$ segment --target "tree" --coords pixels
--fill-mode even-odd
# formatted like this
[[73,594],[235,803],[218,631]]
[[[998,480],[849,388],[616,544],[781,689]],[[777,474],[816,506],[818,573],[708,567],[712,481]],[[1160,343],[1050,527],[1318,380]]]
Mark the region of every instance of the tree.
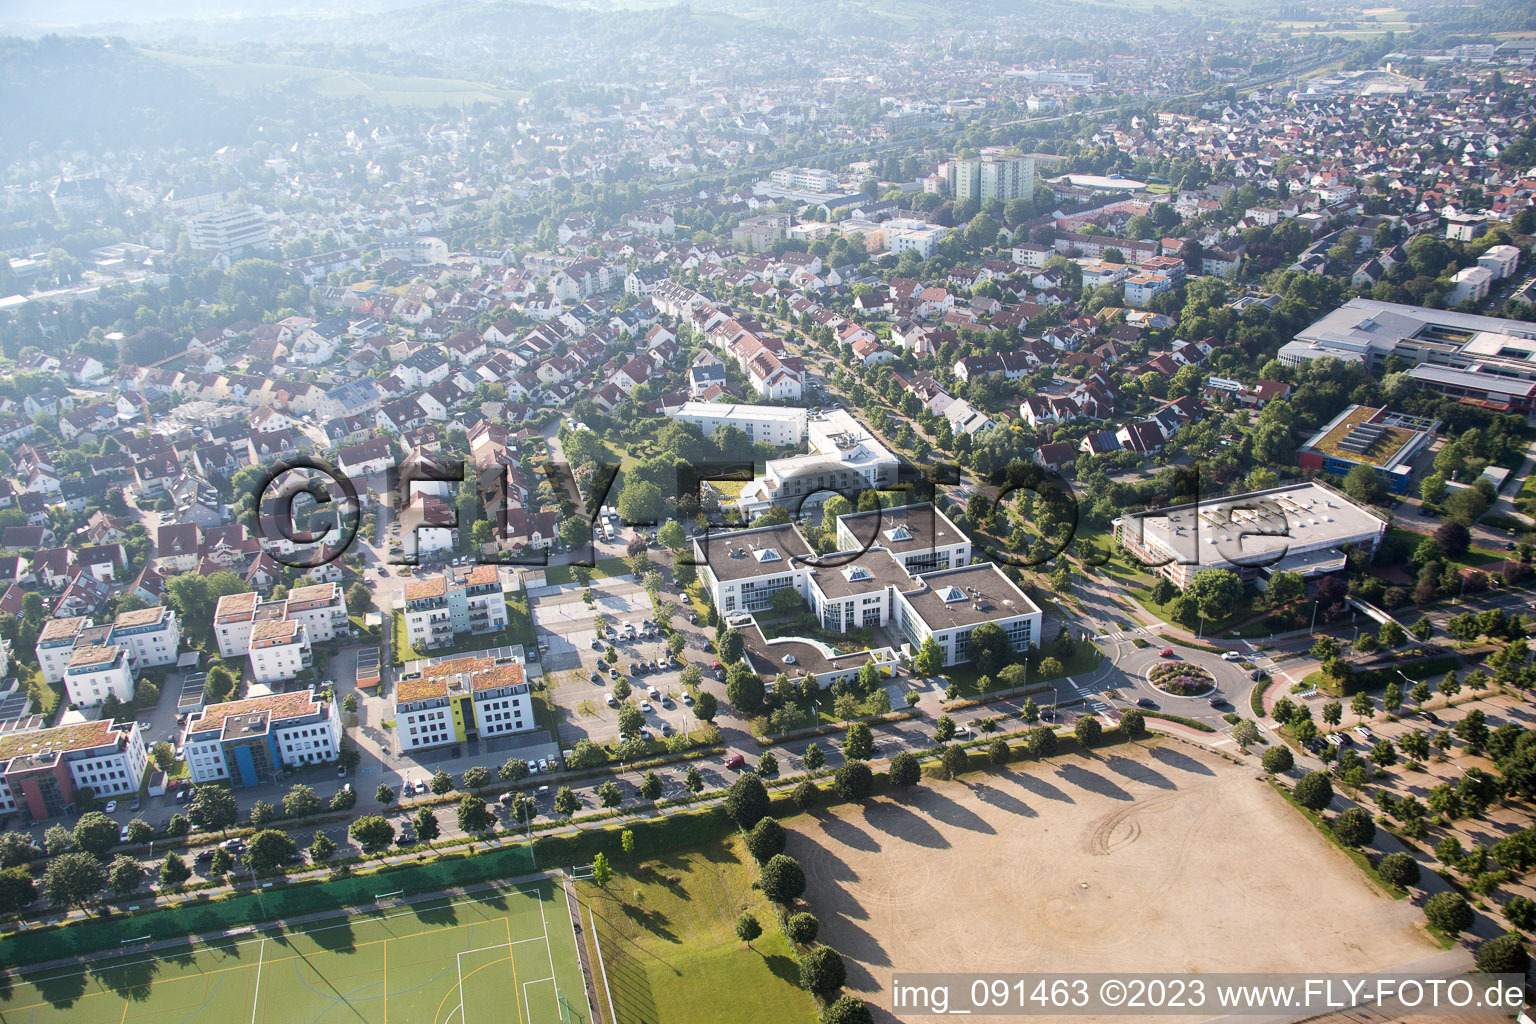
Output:
[[1377,873],[1384,881],[1401,889],[1416,884],[1420,878],[1420,869],[1416,860],[1408,853],[1401,851],[1388,854],[1382,858],[1377,867]]
[[620,839],[621,850],[628,856],[633,854],[635,847],[635,840],[633,830],[626,829],[621,832]]
[[799,862],[786,854],[781,853],[773,856],[765,863],[761,871],[760,888],[769,900],[782,906],[791,904],[804,893],[806,886],[805,874]]
[[908,788],[918,783],[921,776],[921,767],[916,757],[908,751],[902,751],[893,757],[890,764],[889,776],[892,785],[901,788]]
[[1140,710],[1132,708],[1122,713],[1119,729],[1121,735],[1131,738],[1138,738],[1146,733],[1145,715]]
[[247,863],[255,874],[262,875],[280,871],[297,852],[297,845],[288,833],[275,829],[265,829],[252,837],[246,856]]
[[395,831],[392,825],[382,816],[368,815],[353,821],[349,829],[349,834],[366,852],[382,849],[394,841]]
[[1241,597],[1242,585],[1240,578],[1229,570],[1211,568],[1197,571],[1191,578],[1184,592],[1186,597],[1190,598],[1201,617],[1207,619],[1218,619],[1229,613],[1238,603]]
[[821,1024],[873,1024],[873,1016],[867,1004],[862,1000],[850,995],[843,995],[826,1007],[821,1014]]
[[1283,745],[1277,745],[1265,751],[1261,760],[1264,770],[1270,774],[1283,774],[1290,771],[1294,765],[1294,759],[1289,748]]
[[741,660],[744,648],[744,641],[739,631],[722,625],[717,631],[715,643],[721,664],[730,665]]
[[188,808],[187,815],[193,823],[205,831],[224,831],[238,820],[238,806],[232,791],[224,785],[200,785]]
[[1012,649],[1005,633],[995,622],[984,622],[973,628],[969,636],[967,648],[970,660],[979,673],[990,675],[998,671],[1011,657]]
[[785,921],[785,934],[796,945],[808,945],[814,941],[819,931],[819,922],[815,915],[807,911],[803,911],[790,915]]
[[1368,844],[1375,835],[1376,827],[1369,813],[1358,807],[1351,807],[1342,812],[1332,821],[1331,828],[1336,838],[1345,846],[1353,848]]
[[316,830],[309,848],[309,855],[312,862],[321,863],[333,856],[337,848],[336,842],[323,830]]
[[839,767],[834,775],[834,785],[839,796],[844,800],[854,802],[861,802],[868,797],[872,789],[873,779],[871,770],[863,761],[849,760]]
[[776,755],[769,751],[761,754],[756,770],[756,774],[765,779],[775,778],[778,774],[778,763]]
[[754,774],[747,773],[738,778],[729,789],[724,801],[724,808],[728,816],[742,829],[750,829],[770,813],[770,799],[761,778]]
[[147,843],[153,838],[154,830],[150,824],[139,818],[133,818],[127,825],[127,843],[138,845]]
[[849,725],[842,747],[845,759],[863,761],[872,758],[874,746],[872,731],[867,723],[856,722]]
[[1350,497],[1365,504],[1380,504],[1387,496],[1387,486],[1373,467],[1363,464],[1357,464],[1346,474],[1343,483],[1343,489]]
[[314,790],[309,785],[295,784],[285,795],[282,802],[284,815],[294,818],[302,818],[319,812],[323,805]]
[[434,772],[429,784],[430,791],[436,795],[445,795],[453,789],[451,776],[444,769],[439,769]]
[[475,795],[466,793],[461,797],[457,809],[457,821],[461,830],[467,833],[483,832],[493,828],[496,822],[495,816],[489,809],[485,800]]
[[12,916],[18,915],[35,901],[37,895],[35,883],[32,874],[27,868],[14,865],[0,869],[0,915]]
[[1477,952],[1475,960],[1477,968],[1480,972],[1492,974],[1507,973],[1524,977],[1530,966],[1530,956],[1522,936],[1515,932],[1511,931],[1483,943]]
[[949,779],[957,779],[969,769],[969,755],[963,747],[957,746],[949,746],[944,749],[940,761]]
[[653,771],[648,771],[643,778],[639,790],[641,798],[647,801],[653,802],[660,798],[663,790],[663,784],[661,778]]
[[354,807],[356,802],[356,794],[354,790],[348,789],[343,789],[334,794],[329,803],[329,808],[334,812],[348,811]]
[[942,650],[934,638],[930,635],[923,642],[914,660],[914,668],[917,674],[922,677],[930,677],[940,672],[942,668]]
[[1038,725],[1031,728],[1027,735],[1027,742],[1031,755],[1040,758],[1047,758],[1055,755],[1058,747],[1058,738],[1054,730],[1048,725]]
[[792,798],[797,808],[803,812],[811,809],[819,803],[821,795],[821,791],[817,785],[809,780],[803,780],[796,787],[792,794]]
[[215,849],[209,863],[208,873],[210,878],[217,878],[227,874],[232,870],[233,862],[230,852],[220,847]]
[[1090,748],[1097,744],[1102,734],[1102,725],[1095,715],[1084,715],[1078,719],[1074,728],[1074,733],[1080,744],[1086,748]]
[[824,998],[842,986],[846,980],[846,967],[840,955],[830,947],[818,945],[800,955],[797,960],[801,987]]
[[735,925],[735,931],[738,937],[750,948],[752,942],[761,936],[762,929],[755,916],[750,913],[744,912],[738,918]]
[[786,836],[782,827],[773,817],[763,817],[746,835],[745,841],[749,851],[759,863],[764,863],[776,855],[783,853],[786,847]]
[[618,497],[617,508],[620,518],[628,525],[650,525],[659,521],[664,513],[664,503],[660,488],[655,484],[645,480],[634,480],[625,484]]
[[1436,546],[1444,557],[1453,559],[1466,553],[1470,545],[1471,535],[1467,525],[1452,518],[1440,525],[1435,531],[1433,537]]
[[176,889],[186,882],[191,875],[191,870],[181,856],[174,851],[169,851],[166,856],[159,870],[159,881],[162,889]]
[[346,604],[349,615],[355,618],[362,618],[372,604],[371,596],[366,586],[360,582],[355,582],[346,590]]
[[1333,793],[1331,782],[1326,773],[1315,771],[1307,774],[1296,784],[1293,794],[1297,802],[1310,810],[1319,811],[1328,806],[1332,799]]
[[389,805],[393,804],[396,798],[396,793],[394,789],[386,784],[381,783],[376,789],[374,796],[376,802],[387,808]]
[[819,745],[813,741],[809,743],[801,756],[802,764],[805,770],[811,772],[817,771],[825,764],[825,756]]
[[701,691],[697,697],[694,709],[695,714],[702,722],[713,722],[718,710],[716,697],[713,693],[706,691]]
[[514,784],[521,781],[528,776],[528,767],[526,762],[523,758],[514,756],[507,759],[498,769],[498,778],[505,783]]
[[947,743],[954,737],[957,727],[953,719],[947,714],[941,714],[935,723],[934,734],[934,742],[941,745]]
[[138,889],[143,882],[146,871],[143,865],[134,858],[120,854],[112,860],[107,872],[108,883],[114,893],[120,896],[126,896]]
[[761,709],[765,695],[765,690],[762,680],[757,674],[744,664],[737,664],[730,669],[726,690],[727,699],[744,716],[753,716]]
[[681,550],[687,542],[686,532],[680,523],[675,520],[669,520],[658,529],[657,539],[659,543],[670,550],[675,551]]
[[1474,917],[1473,912],[1464,896],[1457,892],[1448,890],[1431,896],[1425,903],[1425,914],[1429,924],[1449,936],[1455,936],[1471,927]]
[[645,724],[644,715],[632,701],[626,700],[618,708],[618,729],[621,736],[626,740],[638,736]]
[[44,873],[43,889],[51,905],[62,908],[73,906],[83,908],[84,902],[101,891],[107,880],[106,869],[94,855],[84,851],[64,852],[51,858]]
[[594,858],[593,865],[593,880],[598,887],[605,889],[611,877],[611,869],[606,853],[597,853]]
[[1368,720],[1374,717],[1374,703],[1370,695],[1362,692],[1355,695],[1351,703],[1351,710],[1358,717]]
[[464,788],[474,791],[484,788],[490,781],[490,771],[483,766],[471,766],[462,773],[461,780]]

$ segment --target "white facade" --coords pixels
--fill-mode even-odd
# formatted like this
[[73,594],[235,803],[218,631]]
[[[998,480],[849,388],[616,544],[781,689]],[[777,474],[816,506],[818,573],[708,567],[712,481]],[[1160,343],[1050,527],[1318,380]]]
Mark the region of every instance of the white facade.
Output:
[[717,403],[688,402],[673,412],[670,418],[698,425],[707,439],[717,426],[726,425],[742,430],[754,442],[764,442],[778,446],[797,445],[805,443],[807,415],[806,409],[751,405],[729,405]]
[[1447,297],[1447,304],[1458,305],[1466,301],[1479,302],[1486,298],[1492,283],[1496,275],[1485,266],[1479,265],[1459,270],[1451,279],[1453,287]]
[[884,221],[883,232],[887,248],[894,254],[911,251],[924,260],[930,258],[949,229],[920,220],[905,218],[898,218]]
[[313,664],[307,631],[302,623],[285,619],[270,619],[258,622],[252,632],[249,655],[253,677],[257,682],[268,683],[292,679]]
[[137,669],[154,666],[174,664],[178,653],[180,633],[176,612],[169,607],[153,607],[125,613],[118,616],[113,625],[110,637],[112,643],[127,648]]
[[756,515],[776,504],[809,515],[835,493],[854,494],[866,489],[882,489],[895,483],[899,465],[898,458],[846,411],[834,410],[807,420],[808,454],[768,461],[763,476],[744,486],[738,500],[739,508],[748,515]]
[[93,707],[101,705],[110,694],[119,701],[128,704],[133,698],[135,676],[127,651],[114,646],[83,645],[74,649],[64,673],[64,682],[68,702],[78,707]]
[[268,249],[268,233],[266,217],[262,210],[253,206],[236,206],[194,215],[186,223],[190,246],[193,252],[233,259]]
[[127,739],[118,748],[86,752],[81,758],[69,760],[69,770],[77,788],[89,787],[97,797],[139,793],[148,762],[148,754],[142,733],[135,723],[126,723]]
[[1520,250],[1513,245],[1492,245],[1478,260],[1478,265],[1491,271],[1496,279],[1502,279],[1513,275],[1518,266]]
[[817,168],[792,166],[775,170],[770,174],[770,181],[779,188],[811,192],[835,192],[839,187],[837,176],[833,172]]

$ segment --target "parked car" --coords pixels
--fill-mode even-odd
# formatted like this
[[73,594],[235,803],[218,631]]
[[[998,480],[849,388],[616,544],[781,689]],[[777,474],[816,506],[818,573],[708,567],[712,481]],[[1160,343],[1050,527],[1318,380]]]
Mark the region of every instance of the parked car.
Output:
[[653,700],[659,700],[661,696],[659,689],[653,685],[648,688],[648,696]]
[[695,701],[691,694],[687,694],[685,693],[681,699],[684,704],[690,707],[694,705]]
[[1422,710],[1422,714],[1425,719],[1432,723],[1438,724],[1440,720],[1434,712],[1427,710]]
[[649,714],[654,712],[654,708],[652,704],[648,701],[642,701],[640,705],[640,710],[645,713]]
[[1366,726],[1361,724],[1355,726],[1353,731],[1363,739],[1368,742],[1374,741],[1374,733]]
[[104,812],[109,815],[115,812],[118,805],[116,800],[109,800],[104,807]]
[[551,769],[551,764],[547,758],[538,758],[538,765],[540,773],[548,773]]
[[528,759],[526,762],[528,769],[530,775],[538,774],[540,770],[538,762],[532,759]]
[[347,768],[343,765],[338,765],[336,775],[337,773],[337,777],[345,777],[347,773]]
[[129,833],[129,826],[125,824],[120,826],[119,833],[119,843],[125,843],[128,841]]

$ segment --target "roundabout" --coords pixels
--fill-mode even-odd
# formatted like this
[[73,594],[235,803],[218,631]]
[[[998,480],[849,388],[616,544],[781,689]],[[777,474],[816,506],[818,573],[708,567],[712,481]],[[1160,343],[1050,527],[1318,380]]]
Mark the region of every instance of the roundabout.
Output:
[[1174,697],[1197,698],[1209,697],[1217,691],[1217,685],[1211,672],[1199,665],[1184,661],[1174,661],[1153,665],[1147,672],[1147,679],[1151,686],[1161,694]]

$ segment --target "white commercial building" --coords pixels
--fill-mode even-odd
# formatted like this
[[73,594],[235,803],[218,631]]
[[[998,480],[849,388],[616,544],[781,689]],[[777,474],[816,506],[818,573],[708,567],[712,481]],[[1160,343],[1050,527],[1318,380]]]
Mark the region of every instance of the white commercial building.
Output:
[[1182,588],[1201,569],[1216,568],[1232,571],[1246,581],[1262,583],[1275,573],[1288,570],[1307,578],[1344,570],[1349,552],[1358,550],[1373,554],[1384,535],[1388,524],[1375,513],[1336,490],[1316,482],[1307,482],[1128,515],[1114,521],[1115,539],[1148,568]]
[[743,514],[754,516],[777,504],[803,515],[811,514],[833,494],[840,493],[856,503],[859,492],[868,489],[883,490],[896,482],[900,460],[848,412],[838,409],[807,419],[808,454],[767,461],[763,476],[744,486],[737,502]]
[[267,215],[259,208],[247,205],[230,207],[197,214],[187,219],[186,224],[191,251],[200,255],[223,258],[231,261],[268,250]]
[[697,424],[707,439],[719,425],[729,426],[742,430],[754,443],[763,442],[779,446],[803,444],[806,437],[807,411],[801,408],[753,405],[730,405],[719,403],[687,402],[670,414],[674,420]]
[[971,546],[948,519],[927,504],[891,509],[890,526],[877,521],[877,513],[853,513],[839,518],[837,537],[845,550],[817,557],[793,524],[710,535],[692,542],[700,576],[721,616],[761,612],[771,607],[774,594],[789,589],[810,608],[822,628],[834,632],[890,626],[901,631],[915,650],[931,635],[940,646],[945,666],[969,660],[967,643],[971,630],[985,621],[1001,627],[1013,651],[1022,653],[1040,642],[1042,611],[995,566],[989,563],[969,564]]
[[226,782],[233,786],[250,786],[275,782],[279,769],[334,762],[340,753],[342,734],[337,702],[305,691],[260,696],[213,705],[191,715],[185,728],[183,748],[193,783]]
[[907,218],[896,218],[885,221],[882,226],[886,248],[894,254],[911,251],[925,261],[932,257],[938,245],[950,229],[919,220]]

